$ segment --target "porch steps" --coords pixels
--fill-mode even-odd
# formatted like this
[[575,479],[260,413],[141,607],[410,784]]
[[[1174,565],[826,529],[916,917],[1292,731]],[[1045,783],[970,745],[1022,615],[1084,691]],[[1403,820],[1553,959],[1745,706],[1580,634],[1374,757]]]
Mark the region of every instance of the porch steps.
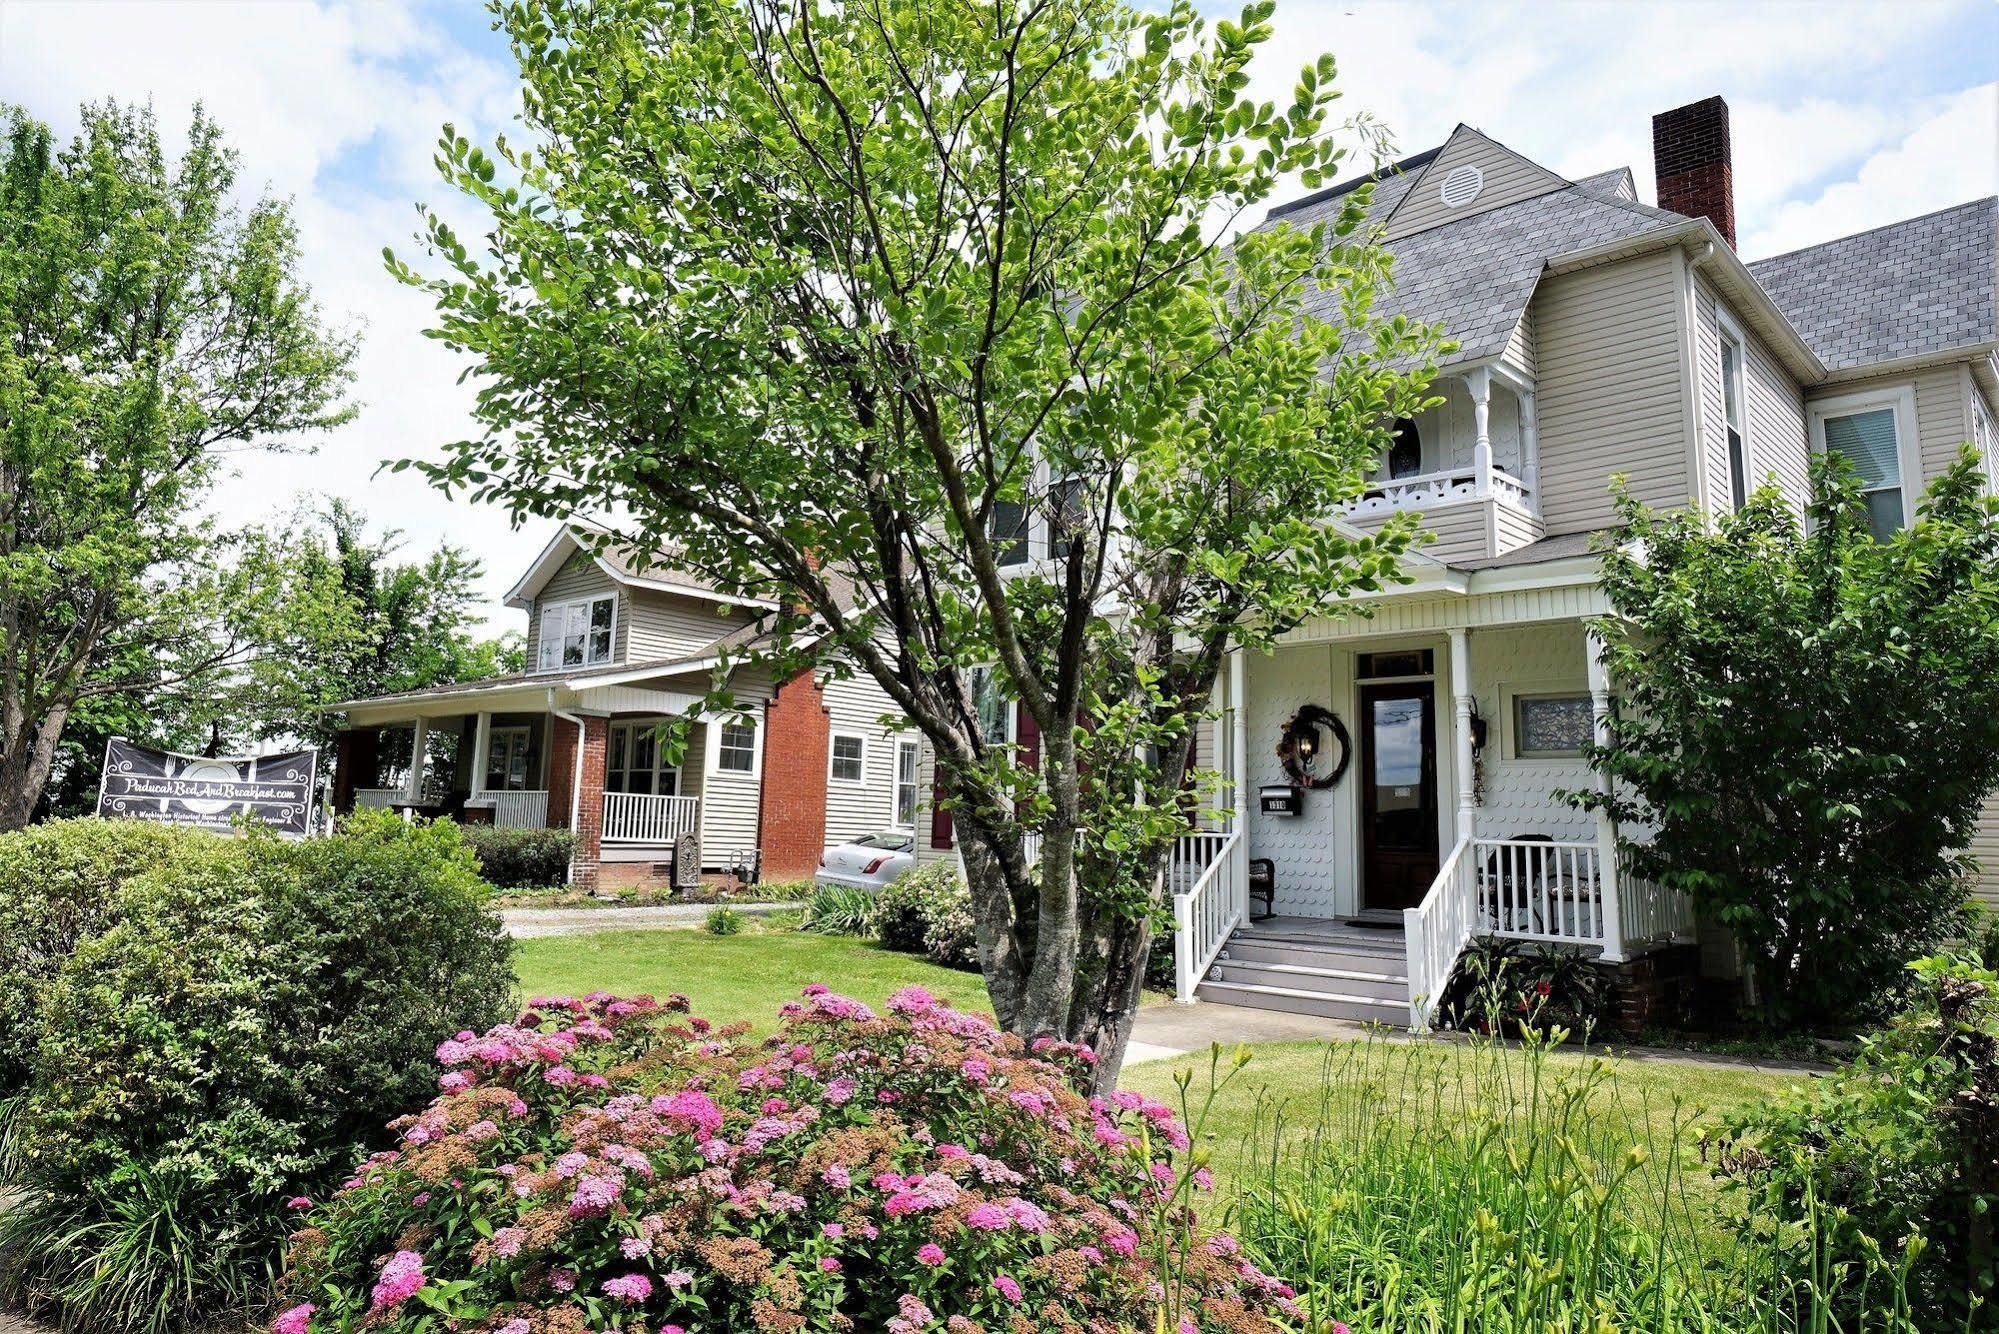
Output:
[[1405,954],[1402,933],[1316,925],[1310,928],[1256,927],[1234,932],[1195,991],[1198,1000],[1353,1021],[1406,1025],[1409,1012]]

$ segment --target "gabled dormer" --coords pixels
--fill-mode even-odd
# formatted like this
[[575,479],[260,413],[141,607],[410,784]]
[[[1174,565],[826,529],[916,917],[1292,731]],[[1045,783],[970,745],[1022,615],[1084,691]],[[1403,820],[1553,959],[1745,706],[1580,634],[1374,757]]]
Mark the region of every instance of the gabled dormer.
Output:
[[530,673],[562,673],[696,658],[775,604],[718,591],[674,563],[670,553],[645,554],[623,545],[586,542],[583,531],[567,526],[555,536],[508,594],[505,603],[528,613],[526,657]]

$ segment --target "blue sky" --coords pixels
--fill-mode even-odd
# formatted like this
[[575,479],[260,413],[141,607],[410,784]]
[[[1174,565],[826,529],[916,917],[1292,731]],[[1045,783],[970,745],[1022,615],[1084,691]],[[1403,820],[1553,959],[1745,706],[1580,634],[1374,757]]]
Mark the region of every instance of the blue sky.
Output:
[[[1404,153],[1433,146],[1461,120],[1570,178],[1626,164],[1650,198],[1649,115],[1718,92],[1732,104],[1740,249],[1753,260],[1995,192],[1999,166],[1999,7],[1986,0],[1896,0],[1886,3],[1380,3],[1279,0],[1276,35],[1256,75],[1262,96],[1286,101],[1298,66],[1323,49],[1337,55],[1347,112],[1365,111],[1390,127]],[[83,99],[151,100],[169,129],[182,127],[193,101],[204,100],[243,152],[245,185],[295,198],[312,281],[334,319],[363,329],[358,419],[303,457],[249,457],[218,503],[228,512],[268,517],[310,492],[352,496],[378,522],[404,529],[414,547],[453,539],[484,558],[497,624],[513,625],[496,603],[546,535],[511,532],[500,514],[443,499],[409,476],[373,476],[381,459],[422,454],[471,430],[452,357],[421,335],[427,305],[386,278],[378,256],[384,243],[408,250],[416,199],[445,203],[429,160],[440,123],[486,139],[506,128],[515,104],[512,62],[481,4],[456,0],[0,0],[0,96],[67,131]]]

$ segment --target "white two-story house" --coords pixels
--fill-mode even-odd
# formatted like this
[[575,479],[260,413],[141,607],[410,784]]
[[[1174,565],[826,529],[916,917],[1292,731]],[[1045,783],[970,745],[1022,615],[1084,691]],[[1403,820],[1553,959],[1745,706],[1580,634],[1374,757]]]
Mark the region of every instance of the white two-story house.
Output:
[[[578,836],[570,881],[585,889],[665,878],[681,836],[694,835],[703,869],[787,879],[811,875],[825,844],[894,827],[913,828],[918,805],[916,742],[883,720],[899,714],[872,678],[809,671],[783,683],[747,666],[730,671],[731,711],[699,711],[724,655],[754,637],[773,605],[728,595],[675,567],[669,556],[643,561],[616,546],[600,549],[566,527],[549,542],[508,595],[507,605],[527,613],[526,673],[335,705],[344,718],[335,764],[335,810],[381,805],[497,826],[570,829]],[[661,723],[694,710],[698,717],[677,760],[659,744]]]
[[[1174,859],[1180,997],[1394,1022],[1420,1021],[1471,937],[1492,934],[1593,949],[1606,959],[1729,973],[1733,949],[1678,901],[1620,869],[1614,828],[1554,796],[1597,781],[1580,750],[1610,701],[1586,625],[1607,611],[1591,542],[1614,521],[1613,476],[1651,507],[1731,508],[1768,477],[1802,502],[1813,452],[1838,449],[1859,468],[1880,531],[1911,523],[1921,490],[1974,441],[1997,482],[1993,198],[1754,263],[1736,254],[1727,107],[1716,97],[1654,118],[1659,207],[1640,203],[1628,168],[1569,181],[1468,126],[1374,178],[1370,216],[1396,260],[1389,312],[1440,325],[1457,346],[1437,381],[1443,404],[1397,426],[1372,487],[1330,520],[1366,529],[1413,510],[1436,540],[1408,559],[1409,584],[1371,599],[1374,613],[1304,624],[1273,655],[1232,662],[1200,758],[1231,777],[1234,796]],[[1337,210],[1354,180],[1275,209],[1266,225],[1308,224]],[[1999,806],[1971,838],[1986,867],[1978,892],[1999,904]],[[920,820],[925,853],[950,851],[949,811]],[[1274,917],[1252,922],[1252,879],[1274,899]]]

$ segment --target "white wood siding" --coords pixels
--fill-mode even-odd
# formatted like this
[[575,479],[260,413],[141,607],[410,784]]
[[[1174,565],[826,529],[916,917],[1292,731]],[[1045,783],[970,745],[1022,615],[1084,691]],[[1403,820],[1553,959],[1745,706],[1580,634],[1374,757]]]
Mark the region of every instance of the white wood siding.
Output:
[[[1389,240],[1503,207],[1568,186],[1562,178],[1467,127],[1461,126],[1410,189],[1387,220],[1386,235]],[[1464,166],[1476,166],[1483,174],[1483,186],[1470,203],[1454,208],[1441,201],[1440,187],[1453,171]]]
[[1538,376],[1538,348],[1534,322],[1530,311],[1524,311],[1509,337],[1502,355],[1504,361],[1524,374],[1531,380]]
[[[893,820],[894,779],[897,740],[916,736],[913,731],[893,732],[881,722],[884,715],[900,716],[900,712],[873,677],[857,671],[852,678],[827,682],[823,697],[832,733],[860,734],[865,740],[865,778],[861,786],[827,779],[826,841],[829,845],[891,827]],[[919,769],[919,785],[926,777]]]
[[1492,522],[1492,554],[1499,555],[1532,543],[1544,535],[1546,527],[1538,517],[1507,503],[1496,501],[1490,507]]
[[[1752,490],[1774,473],[1786,497],[1801,508],[1809,496],[1807,435],[1802,390],[1743,319],[1730,310],[1744,343],[1743,417],[1749,464],[1748,484]],[[1720,311],[1727,307],[1703,277],[1694,277],[1695,358],[1706,494],[1713,509],[1724,509],[1731,490],[1721,367]]]
[[[1473,500],[1458,502],[1424,511],[1421,516],[1421,528],[1437,539],[1418,548],[1422,555],[1444,562],[1475,559],[1487,555],[1489,539],[1487,513],[1491,503]],[[1367,532],[1373,532],[1384,526],[1390,517],[1387,513],[1355,517],[1349,520],[1353,526]]]
[[1987,801],[1974,831],[1969,850],[1978,861],[1981,869],[1973,882],[1973,895],[1990,911],[1999,912],[1999,795]]
[[620,661],[641,662],[692,655],[743,624],[748,613],[696,597],[643,588],[625,590],[621,602]]
[[1614,474],[1626,475],[1633,495],[1658,509],[1684,506],[1695,489],[1689,472],[1677,252],[1645,256],[1552,278],[1543,284],[1533,303],[1539,338],[1539,453],[1540,511],[1550,534],[1606,527],[1615,520],[1609,482]]
[[731,685],[740,709],[756,722],[759,762],[754,775],[716,769],[720,724],[711,720],[703,729],[703,746],[700,755],[689,754],[689,763],[702,765],[701,833],[704,863],[713,868],[727,865],[736,855],[760,846],[760,788],[764,769],[765,707],[772,691],[766,674],[744,670],[731,677]]

